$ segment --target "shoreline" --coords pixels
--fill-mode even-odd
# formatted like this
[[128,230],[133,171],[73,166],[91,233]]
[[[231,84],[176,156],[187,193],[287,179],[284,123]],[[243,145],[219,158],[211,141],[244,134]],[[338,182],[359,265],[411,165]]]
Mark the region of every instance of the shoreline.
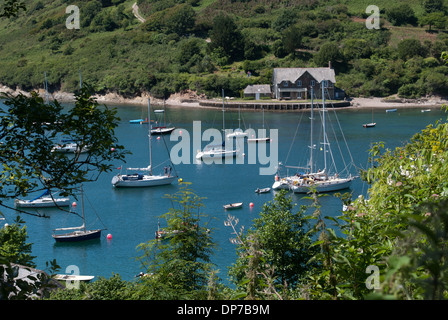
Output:
[[[385,98],[376,97],[362,98],[358,97],[345,100],[331,102],[339,104],[349,103],[349,106],[334,107],[337,109],[345,110],[350,109],[356,110],[369,109],[376,109],[425,108],[429,109],[440,108],[444,105],[448,105],[448,100],[437,97],[422,98],[418,99]],[[151,98],[151,104],[177,108],[191,108],[214,109],[222,107],[222,99],[207,99],[204,94],[198,96],[195,92],[187,91],[187,92],[174,94],[164,101],[161,99]],[[297,112],[309,110],[305,107],[311,102],[296,101],[258,100],[233,101],[228,99],[225,104],[239,106],[245,111],[257,111],[262,109],[253,106],[277,106],[300,106],[299,108],[283,109],[265,109],[265,111],[284,112]],[[149,93],[144,93],[138,97],[130,98],[126,98],[116,93],[108,93],[104,95],[93,95],[99,104],[123,106],[125,105],[146,106]],[[74,93],[58,92],[48,94],[52,100],[55,99],[62,103],[73,103],[75,100]],[[18,89],[14,90],[0,84],[0,92],[16,95],[21,93],[29,97],[29,93]],[[43,89],[36,90],[41,97],[45,97],[46,93]]]

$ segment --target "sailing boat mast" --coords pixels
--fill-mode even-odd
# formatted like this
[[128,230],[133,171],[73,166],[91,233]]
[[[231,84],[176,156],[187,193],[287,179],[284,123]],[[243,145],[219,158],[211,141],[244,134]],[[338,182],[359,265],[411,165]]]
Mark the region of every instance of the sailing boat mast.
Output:
[[310,132],[310,146],[311,150],[310,155],[311,171],[309,172],[313,173],[313,148],[314,150],[313,141],[313,124],[314,120],[313,109],[313,98],[314,94],[313,91],[313,87],[311,87],[311,114],[310,121],[311,119]]
[[81,227],[84,231],[85,232],[86,232],[85,219],[84,205],[83,196],[83,188],[81,183],[81,205],[82,213],[83,225]]
[[149,142],[149,161],[150,159],[149,172],[151,176],[152,174],[152,156],[151,133],[152,128],[150,116],[150,98],[148,98],[148,120],[149,128],[148,132]]
[[263,131],[262,131],[264,135],[264,138],[266,138],[266,134],[264,120],[265,122],[264,118],[265,120],[264,115],[264,108],[262,105],[262,127]]
[[224,89],[222,89],[222,94],[223,104],[222,108],[223,116],[223,124],[222,129],[224,133],[225,130],[225,119],[224,112],[225,114],[224,101]]
[[326,173],[327,164],[326,159],[326,147],[327,143],[326,138],[326,129],[325,110],[325,81],[327,80],[322,80],[322,94],[323,112],[323,132],[324,140],[323,145],[324,145],[323,149],[324,155],[324,172]]

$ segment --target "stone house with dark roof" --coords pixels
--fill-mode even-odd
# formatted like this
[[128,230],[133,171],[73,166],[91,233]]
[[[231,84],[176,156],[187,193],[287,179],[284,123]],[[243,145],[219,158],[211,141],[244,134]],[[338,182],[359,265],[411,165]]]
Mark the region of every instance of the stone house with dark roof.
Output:
[[330,67],[327,68],[274,68],[272,80],[272,90],[273,98],[280,100],[286,99],[289,100],[311,99],[311,89],[313,89],[314,97],[318,99],[322,99],[322,88],[321,84],[325,82],[326,94],[326,98],[335,99],[344,99],[344,94],[342,90],[335,88],[335,71]]

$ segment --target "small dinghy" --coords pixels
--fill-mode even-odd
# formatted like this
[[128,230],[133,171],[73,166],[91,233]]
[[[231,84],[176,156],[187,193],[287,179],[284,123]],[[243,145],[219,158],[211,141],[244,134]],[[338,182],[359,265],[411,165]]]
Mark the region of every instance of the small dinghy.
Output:
[[242,208],[243,204],[242,201],[241,203],[237,203],[227,204],[223,206],[226,210],[235,209],[237,209]]

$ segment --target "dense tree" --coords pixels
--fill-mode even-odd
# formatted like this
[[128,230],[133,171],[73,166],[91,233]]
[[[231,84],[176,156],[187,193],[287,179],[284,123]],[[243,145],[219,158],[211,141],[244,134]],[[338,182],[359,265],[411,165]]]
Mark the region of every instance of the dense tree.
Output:
[[282,34],[282,41],[283,47],[288,54],[295,54],[297,49],[299,49],[301,45],[302,40],[302,36],[300,32],[298,27],[294,26],[291,26],[283,31]]
[[181,5],[174,7],[169,13],[167,17],[166,25],[169,32],[175,33],[179,35],[185,35],[194,26],[195,22],[195,13],[193,9],[190,5],[186,4],[181,4]]
[[173,207],[165,214],[160,217],[166,219],[167,227],[163,228],[165,238],[156,239],[140,244],[138,248],[143,253],[140,259],[144,272],[150,276],[142,277],[142,294],[148,298],[157,299],[183,299],[188,298],[203,299],[207,297],[206,289],[211,270],[210,258],[215,245],[212,240],[211,233],[203,219],[206,215],[201,212],[202,205],[202,198],[198,197],[189,187],[189,183],[183,182],[180,186],[180,190],[174,194],[167,197],[172,200]]
[[447,19],[444,13],[442,12],[436,12],[438,11],[434,12],[428,13],[421,17],[419,21],[420,25],[425,26],[425,25],[429,26],[429,31],[432,31],[432,27],[434,27],[437,29],[445,29],[445,28],[447,24]]
[[399,57],[404,60],[417,56],[424,56],[425,52],[423,47],[420,41],[416,39],[404,39],[398,43],[397,49]]
[[430,13],[438,11],[442,11],[444,8],[444,1],[442,0],[423,0],[422,2],[422,6],[424,10],[426,13]]
[[18,216],[14,224],[6,226],[0,229],[0,257],[4,259],[10,263],[18,264],[30,267],[34,267],[36,266],[33,260],[35,257],[31,255],[31,243],[26,242],[27,238],[27,234],[26,227],[21,219]]
[[243,39],[242,35],[234,21],[233,18],[226,14],[222,13],[214,17],[212,30],[210,31],[211,45],[212,50],[219,48],[222,48],[223,52],[227,55],[233,60],[241,59],[244,51],[244,46]]
[[414,24],[418,21],[413,10],[408,4],[402,4],[398,6],[396,6],[386,10],[386,14],[387,18],[393,25],[397,26],[405,24]]
[[326,66],[328,66],[329,61],[330,62],[334,65],[335,63],[340,61],[342,58],[342,56],[338,46],[336,43],[328,42],[324,44],[323,44],[318,53],[314,56],[314,60],[317,65],[321,67]]
[[[316,248],[311,248],[311,228],[308,221],[311,217],[306,217],[304,213],[306,208],[302,206],[296,213],[291,197],[287,196],[286,192],[282,191],[275,195],[274,200],[265,204],[260,213],[260,217],[255,219],[252,227],[244,234],[238,234],[234,242],[239,244],[238,249],[238,258],[235,264],[231,267],[230,272],[236,285],[245,288],[248,298],[252,299],[263,292],[263,288],[269,288],[272,292],[279,291],[283,288],[291,289],[297,287],[311,268],[315,267],[314,263],[308,263],[316,252]],[[225,224],[236,228],[235,219],[230,217]]]
[[24,1],[18,0],[3,0],[4,4],[2,2],[2,7],[0,13],[0,17],[3,17],[10,18],[18,15],[21,10],[26,10],[26,7]]

